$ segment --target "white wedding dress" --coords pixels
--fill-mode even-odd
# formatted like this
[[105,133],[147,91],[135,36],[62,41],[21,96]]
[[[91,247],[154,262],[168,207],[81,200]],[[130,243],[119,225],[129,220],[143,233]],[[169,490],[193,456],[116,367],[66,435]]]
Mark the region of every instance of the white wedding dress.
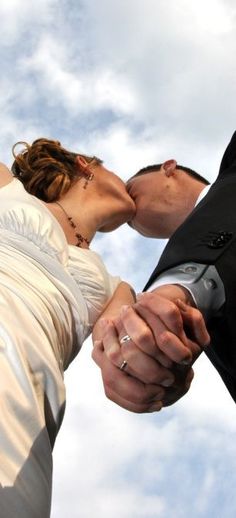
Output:
[[109,275],[99,255],[93,251],[68,245],[62,229],[51,213],[41,201],[27,193],[19,180],[14,179],[0,190],[0,459],[0,518],[49,518],[50,512],[52,464],[52,448],[63,417],[65,402],[65,392],[63,373],[77,353],[107,301],[112,295],[121,279]]

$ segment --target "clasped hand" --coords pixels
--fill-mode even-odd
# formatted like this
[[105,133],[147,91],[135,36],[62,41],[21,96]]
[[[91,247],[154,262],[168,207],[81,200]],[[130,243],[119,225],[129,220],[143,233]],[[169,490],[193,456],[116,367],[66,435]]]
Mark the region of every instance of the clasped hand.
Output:
[[[122,306],[119,317],[106,319],[101,319],[99,324],[102,331],[102,340],[95,341],[92,356],[94,360],[101,369],[105,393],[109,399],[126,409],[137,413],[159,411],[162,407],[172,404],[182,397],[189,389],[194,375],[192,365],[210,340],[202,315],[197,309],[185,304],[186,294],[177,286],[166,286],[149,293],[141,294],[134,306]],[[127,341],[121,340],[125,335],[129,337]],[[181,298],[175,299],[179,294]]]

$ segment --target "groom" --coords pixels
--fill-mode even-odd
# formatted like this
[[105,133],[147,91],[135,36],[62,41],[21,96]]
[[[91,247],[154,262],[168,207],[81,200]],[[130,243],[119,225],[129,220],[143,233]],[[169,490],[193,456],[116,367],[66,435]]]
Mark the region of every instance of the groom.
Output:
[[[171,237],[156,268],[146,286],[151,292],[143,294],[134,308],[127,308],[121,317],[124,329],[119,326],[116,338],[111,324],[109,324],[104,338],[107,344],[105,356],[100,343],[96,345],[92,356],[101,368],[106,394],[114,401],[128,409],[136,411],[145,411],[158,409],[158,405],[145,401],[145,389],[139,399],[139,406],[133,407],[134,396],[128,385],[128,375],[126,380],[127,392],[120,397],[121,388],[125,374],[137,375],[137,366],[139,360],[139,378],[145,351],[145,344],[140,338],[147,327],[153,331],[157,347],[148,350],[148,356],[163,362],[163,352],[170,360],[170,380],[172,374],[172,386],[166,389],[161,401],[164,406],[173,403],[189,389],[192,374],[191,367],[185,367],[182,373],[176,365],[183,357],[182,330],[175,328],[175,321],[178,310],[183,315],[186,323],[195,330],[194,341],[191,351],[190,365],[197,359],[207,338],[205,327],[196,309],[187,309],[182,305],[176,306],[176,299],[180,299],[189,305],[198,307],[206,318],[212,344],[205,349],[207,355],[220,374],[232,397],[236,400],[236,329],[234,323],[236,316],[236,239],[236,213],[235,209],[236,189],[236,132],[223,156],[218,178],[210,188],[204,179],[188,168],[178,166],[173,159],[159,166],[151,166],[141,171],[128,181],[127,187],[137,206],[137,213],[130,225],[145,236],[160,238]],[[109,356],[109,342],[114,352],[114,346],[119,347],[126,363],[124,373],[117,368],[119,375],[110,389],[109,385],[111,364]],[[126,335],[133,339],[120,345],[119,338]],[[155,383],[159,384],[160,380],[156,378]],[[163,333],[163,325],[167,331]],[[163,316],[163,302],[165,307]]]

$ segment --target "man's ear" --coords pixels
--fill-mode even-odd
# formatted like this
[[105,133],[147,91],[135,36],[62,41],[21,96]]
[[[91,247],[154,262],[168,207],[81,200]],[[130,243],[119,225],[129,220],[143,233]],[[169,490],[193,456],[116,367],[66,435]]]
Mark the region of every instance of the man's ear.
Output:
[[165,161],[162,165],[163,168],[167,177],[168,177],[172,176],[175,172],[177,166],[177,162],[173,159],[168,159],[170,160]]

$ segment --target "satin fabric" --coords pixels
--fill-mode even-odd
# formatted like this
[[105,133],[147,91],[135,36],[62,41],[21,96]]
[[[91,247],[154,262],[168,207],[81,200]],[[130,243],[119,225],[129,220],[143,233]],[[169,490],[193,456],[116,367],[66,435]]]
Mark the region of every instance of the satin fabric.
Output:
[[61,227],[43,203],[26,192],[19,180],[15,179],[0,190],[0,408],[0,518],[46,518],[50,516],[52,465],[52,448],[63,418],[65,403],[65,390],[63,373],[77,353],[107,301],[112,295],[120,280],[109,275],[99,255],[89,250],[68,245]]

